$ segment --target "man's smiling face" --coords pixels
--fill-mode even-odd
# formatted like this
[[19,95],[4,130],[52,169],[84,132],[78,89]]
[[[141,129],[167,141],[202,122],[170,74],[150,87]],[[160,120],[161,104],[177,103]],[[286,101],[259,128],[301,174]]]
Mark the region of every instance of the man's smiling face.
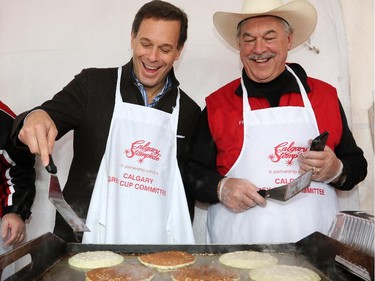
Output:
[[271,16],[265,16],[263,17],[256,17],[247,19],[242,23],[238,41],[240,52],[240,57],[246,73],[250,79],[259,83],[265,83],[271,81],[280,75],[284,71],[287,55],[291,45],[292,35],[288,32],[286,24],[282,19]]
[[166,77],[173,66],[174,62],[179,58],[182,48],[177,49],[180,29],[180,23],[177,21],[168,21],[150,18],[142,20],[138,33],[131,36],[131,46],[133,50],[133,63],[135,75],[144,86],[147,92],[152,94],[159,91],[164,85]]

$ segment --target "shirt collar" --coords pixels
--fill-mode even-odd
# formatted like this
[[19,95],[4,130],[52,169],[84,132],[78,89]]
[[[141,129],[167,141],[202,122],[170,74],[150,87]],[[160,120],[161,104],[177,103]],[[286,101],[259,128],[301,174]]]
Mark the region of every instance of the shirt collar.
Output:
[[147,93],[143,85],[138,79],[133,70],[133,75],[135,83],[135,84],[141,93],[146,107],[150,107],[153,108],[164,94],[168,91],[172,84],[170,77],[169,78],[169,74],[166,79],[166,82],[160,92],[156,95],[151,103],[148,103],[148,100]]

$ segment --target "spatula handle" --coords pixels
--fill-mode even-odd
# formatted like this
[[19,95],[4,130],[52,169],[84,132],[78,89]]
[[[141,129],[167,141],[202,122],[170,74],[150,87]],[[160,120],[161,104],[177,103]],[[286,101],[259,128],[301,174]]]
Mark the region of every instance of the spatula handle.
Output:
[[55,174],[57,173],[57,169],[56,165],[55,165],[53,160],[52,155],[49,155],[49,163],[46,167],[46,170],[49,171],[47,172],[51,174]]
[[264,198],[266,198],[267,194],[267,190],[262,189],[258,191],[258,194],[262,196]]

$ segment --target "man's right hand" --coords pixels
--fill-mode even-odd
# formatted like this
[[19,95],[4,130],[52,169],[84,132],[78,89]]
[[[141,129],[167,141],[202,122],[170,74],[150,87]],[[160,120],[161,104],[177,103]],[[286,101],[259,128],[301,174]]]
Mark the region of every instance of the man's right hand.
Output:
[[28,114],[24,121],[23,127],[21,129],[18,135],[19,140],[29,147],[30,152],[37,155],[40,155],[43,166],[47,166],[49,163],[49,155],[52,154],[53,149],[56,137],[58,132],[54,122],[46,112],[42,110],[35,110]]
[[244,179],[234,178],[224,178],[220,188],[220,201],[228,208],[234,212],[243,212],[257,205],[261,205],[262,206],[266,205],[266,200],[260,195],[258,193],[259,188],[249,181]]

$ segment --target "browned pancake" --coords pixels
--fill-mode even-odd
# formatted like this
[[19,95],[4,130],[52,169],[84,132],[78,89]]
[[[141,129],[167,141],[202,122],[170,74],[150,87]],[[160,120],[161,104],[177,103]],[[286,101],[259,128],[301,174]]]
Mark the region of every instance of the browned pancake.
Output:
[[152,279],[154,274],[152,270],[148,268],[144,267],[140,265],[130,264],[120,265],[111,267],[107,267],[99,268],[86,272],[85,277],[86,275],[86,281],[148,281]]
[[138,259],[142,264],[149,267],[156,268],[160,271],[168,271],[187,266],[191,265],[195,262],[195,258],[192,254],[182,251],[165,251],[163,252],[158,252],[139,256]]
[[217,265],[203,265],[199,266],[195,266],[186,268],[182,268],[177,270],[173,272],[171,276],[173,281],[235,281],[240,280],[240,275],[235,272],[221,267]]

